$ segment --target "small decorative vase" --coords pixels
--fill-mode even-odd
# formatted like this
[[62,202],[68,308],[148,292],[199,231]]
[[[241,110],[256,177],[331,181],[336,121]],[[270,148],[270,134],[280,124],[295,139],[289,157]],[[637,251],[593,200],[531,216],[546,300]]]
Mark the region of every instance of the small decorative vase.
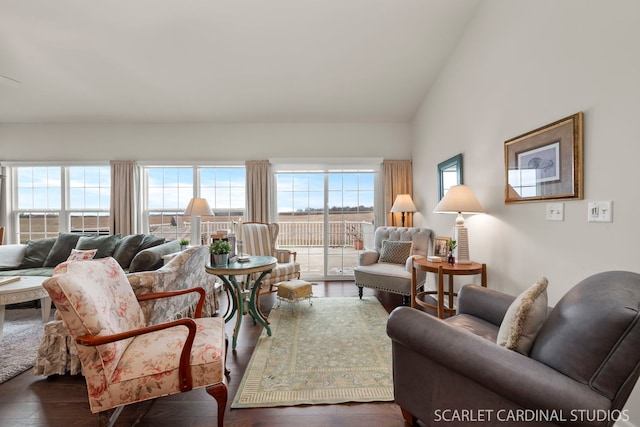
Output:
[[183,251],[187,249],[187,245],[181,245],[180,248],[181,246],[181,251]]
[[224,266],[228,264],[228,258],[229,254],[213,254],[213,264],[217,266]]
[[448,264],[453,265],[455,264],[455,256],[454,256],[452,251],[449,251],[448,257],[447,260]]

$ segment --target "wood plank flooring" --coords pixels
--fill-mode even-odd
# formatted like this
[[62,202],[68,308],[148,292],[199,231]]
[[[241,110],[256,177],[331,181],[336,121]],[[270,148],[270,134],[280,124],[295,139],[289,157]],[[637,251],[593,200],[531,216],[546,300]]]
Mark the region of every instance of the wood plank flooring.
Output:
[[[227,366],[232,370],[228,385],[229,397],[225,418],[225,427],[270,427],[293,426],[318,427],[344,427],[360,425],[371,427],[406,427],[398,405],[389,402],[264,408],[229,410],[230,406],[262,329],[261,325],[253,325],[248,315],[243,321],[236,351],[229,350]],[[86,385],[82,376],[34,376],[28,371],[0,385],[0,427],[55,427],[98,426],[98,417],[90,412],[87,399]],[[138,425],[151,427],[176,426],[200,427],[216,425],[217,403],[202,389],[159,399]],[[314,295],[320,297],[357,296],[357,288],[352,281],[338,282],[320,282],[314,286]],[[376,295],[388,312],[402,303],[397,295],[365,289],[365,295]],[[126,407],[116,426],[131,425],[141,411],[140,405]],[[267,316],[275,301],[275,294],[261,295],[261,309]],[[234,321],[227,323],[227,332],[231,338]],[[226,298],[223,292],[221,296],[221,308],[224,313]]]

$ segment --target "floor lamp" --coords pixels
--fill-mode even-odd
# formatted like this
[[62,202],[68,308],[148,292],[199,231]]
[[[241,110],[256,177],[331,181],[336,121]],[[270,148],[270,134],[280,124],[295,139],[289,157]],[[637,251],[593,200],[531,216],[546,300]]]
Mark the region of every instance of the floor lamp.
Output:
[[434,209],[434,213],[455,213],[459,216],[457,216],[452,239],[457,242],[456,264],[470,264],[471,262],[469,255],[469,243],[467,229],[464,225],[464,218],[461,214],[466,214],[485,213],[483,208],[469,187],[465,185],[457,185],[450,188],[440,202]]
[[184,215],[192,217],[192,233],[191,239],[193,245],[195,241],[204,244],[201,237],[201,217],[205,215],[213,216],[214,214],[206,199],[202,198],[192,198],[185,210]]
[[405,212],[415,212],[417,211],[416,207],[409,194],[398,194],[390,211],[393,213],[397,212],[401,212],[402,227],[406,226],[405,225]]

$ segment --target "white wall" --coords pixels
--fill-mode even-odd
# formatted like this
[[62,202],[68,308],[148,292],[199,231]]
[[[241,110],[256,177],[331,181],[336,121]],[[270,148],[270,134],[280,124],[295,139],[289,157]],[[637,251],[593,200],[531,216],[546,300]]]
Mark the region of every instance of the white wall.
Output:
[[[640,272],[637,247],[640,236],[637,215],[640,210],[640,168],[638,161],[640,154],[640,52],[638,45],[640,38],[640,2],[633,0],[600,1],[596,0],[485,0],[414,118],[413,160],[415,201],[421,213],[415,217],[417,225],[429,225],[440,235],[451,235],[454,216],[431,213],[437,201],[437,164],[458,153],[463,152],[464,182],[470,186],[489,214],[468,217],[472,259],[488,263],[488,286],[515,294],[523,290],[543,275],[549,278],[549,295],[551,306],[577,282],[596,272],[618,269]],[[545,221],[545,203],[504,205],[504,141],[579,111],[584,111],[584,200],[564,202],[565,222]],[[587,223],[587,201],[613,200],[613,223]],[[640,387],[636,387],[627,406],[631,411],[633,424],[640,426]]]
[[143,124],[0,124],[0,161],[56,160],[65,161],[95,160],[190,161],[204,160],[209,161],[252,160],[289,157],[381,157],[389,159],[410,159],[410,125],[402,123],[272,123],[241,124],[190,123],[170,124],[147,123]]

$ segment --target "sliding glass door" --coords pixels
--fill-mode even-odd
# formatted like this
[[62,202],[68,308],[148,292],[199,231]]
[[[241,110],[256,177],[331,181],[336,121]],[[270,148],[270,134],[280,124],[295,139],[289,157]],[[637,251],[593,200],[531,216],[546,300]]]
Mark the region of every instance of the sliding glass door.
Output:
[[277,220],[280,225],[278,245],[297,252],[297,260],[301,264],[302,276],[310,278],[339,279],[353,277],[353,268],[357,265],[358,253],[364,249],[365,244],[372,241],[374,217],[375,183],[375,171],[357,169],[355,170],[299,171],[282,171],[276,173],[277,195]]

